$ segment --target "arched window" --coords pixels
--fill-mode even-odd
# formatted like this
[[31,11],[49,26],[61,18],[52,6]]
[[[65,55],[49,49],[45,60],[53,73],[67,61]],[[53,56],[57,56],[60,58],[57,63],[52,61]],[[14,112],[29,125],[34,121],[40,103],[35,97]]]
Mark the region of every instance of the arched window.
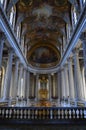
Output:
[[73,11],[74,23],[75,26],[77,22],[77,16],[76,9],[74,7]]
[[75,7],[73,5],[71,9],[72,18],[72,22],[73,30],[74,28],[77,23],[77,12]]
[[14,5],[11,9],[10,14],[10,22],[14,29],[15,23],[16,11],[16,7]]
[[68,24],[66,24],[66,29],[67,41],[68,42],[70,38],[70,25]]
[[4,8],[4,11],[6,9],[7,1],[8,0],[0,0],[0,2]]
[[4,0],[0,0],[1,4],[3,5],[4,4]]
[[19,41],[20,39],[21,29],[21,25],[20,23],[17,27],[17,37]]
[[86,0],[82,0],[82,4],[85,4]]

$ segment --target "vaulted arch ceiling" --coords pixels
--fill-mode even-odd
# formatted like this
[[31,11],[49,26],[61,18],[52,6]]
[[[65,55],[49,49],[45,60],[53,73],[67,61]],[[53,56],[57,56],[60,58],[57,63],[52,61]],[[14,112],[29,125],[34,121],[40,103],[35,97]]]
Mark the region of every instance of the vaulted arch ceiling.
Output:
[[[44,68],[49,67],[54,67],[58,64],[59,64],[61,57],[61,53],[60,55],[62,40],[63,36],[67,37],[66,36],[66,23],[70,23],[71,25],[70,18],[70,3],[67,1],[69,0],[19,0],[17,4],[17,17],[18,15],[17,23],[18,25],[21,21],[23,29],[22,30],[22,34],[26,36],[26,40],[28,43],[28,49],[27,58],[30,65],[35,66],[34,64],[36,64],[37,66],[35,67],[40,67]],[[35,60],[33,60],[33,57],[37,57],[38,54],[39,52],[41,53],[40,50],[44,53],[43,49],[44,50],[48,52],[45,52],[46,56],[43,57]],[[51,59],[49,58],[51,57],[46,58],[47,55],[49,56],[50,50],[52,55],[53,55]],[[46,59],[50,61],[48,63],[46,60]],[[52,64],[50,66],[47,64]],[[52,60],[53,57],[53,59],[55,58],[55,60]],[[35,54],[36,56],[32,56]],[[39,63],[42,65],[38,65]],[[38,51],[38,53],[36,52]],[[55,55],[56,57],[54,57]],[[32,57],[32,61],[31,59]],[[44,62],[45,60],[45,64]],[[35,49],[32,49],[33,48]],[[50,62],[51,60],[51,63]]]

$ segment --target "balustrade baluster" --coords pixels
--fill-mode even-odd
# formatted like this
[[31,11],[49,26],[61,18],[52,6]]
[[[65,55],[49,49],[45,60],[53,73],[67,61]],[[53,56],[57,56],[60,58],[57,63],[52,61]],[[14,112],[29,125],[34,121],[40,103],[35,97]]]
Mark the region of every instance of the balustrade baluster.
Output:
[[28,119],[30,119],[30,109],[28,109]]
[[12,109],[9,109],[9,118],[12,118]]
[[52,115],[53,112],[51,107],[50,112],[50,119],[54,118],[53,117],[53,113]]
[[83,110],[84,116],[85,119],[86,117],[86,109]]
[[6,118],[10,117],[8,115],[8,109],[6,109]]
[[18,116],[17,115],[16,109],[13,109],[13,117],[14,119]]
[[58,119],[60,119],[60,109],[58,109]]
[[20,113],[20,117],[22,120],[23,116],[23,110],[21,108]]
[[35,110],[35,119],[37,119],[37,115],[38,115],[36,108]]
[[69,119],[73,118],[71,116],[72,112],[70,108],[69,111]]
[[5,111],[6,110],[2,109],[2,119],[5,115]]
[[25,108],[24,113],[24,119],[26,119],[27,110]]
[[17,120],[19,117],[19,110],[17,108]]
[[79,110],[77,108],[76,113],[76,117],[79,118]]
[[75,110],[73,108],[73,118],[75,118]]
[[62,108],[61,113],[61,118],[64,119],[64,110]]
[[69,118],[68,117],[68,112],[69,111],[65,110],[65,119]]

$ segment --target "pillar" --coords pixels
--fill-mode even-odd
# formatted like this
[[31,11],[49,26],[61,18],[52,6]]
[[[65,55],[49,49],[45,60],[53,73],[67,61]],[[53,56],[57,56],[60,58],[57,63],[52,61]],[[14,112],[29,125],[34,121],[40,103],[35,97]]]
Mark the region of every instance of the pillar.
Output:
[[52,96],[51,91],[51,75],[49,73],[48,77],[49,83],[49,100],[51,101]]
[[10,50],[9,53],[7,65],[5,77],[4,85],[4,89],[3,98],[5,99],[9,99],[10,87],[11,78],[12,70],[12,66],[13,54],[13,50]]
[[27,70],[27,74],[26,81],[26,97],[29,98],[29,94],[30,84],[30,74],[29,70]]
[[80,39],[82,40],[83,52],[84,62],[85,74],[85,80],[86,78],[86,32],[83,32],[81,35]]
[[26,98],[26,68],[24,68],[23,73],[23,97]]
[[67,99],[69,96],[69,86],[68,73],[68,65],[67,62],[64,66],[64,72],[65,84],[65,95]]
[[13,91],[13,98],[16,98],[17,97],[18,85],[18,75],[19,63],[19,59],[17,58],[16,57],[15,62],[14,74],[14,78]]
[[67,96],[66,95],[65,92],[66,94],[65,85],[65,80],[64,75],[65,77],[64,72],[64,68],[61,68],[61,94],[62,98]]
[[55,78],[55,74],[52,74],[52,92],[53,90],[52,97],[55,98],[56,96],[56,89]]
[[61,97],[61,81],[60,83],[61,79],[61,74],[59,70],[57,73],[57,88],[58,88],[57,90],[58,96],[59,101]]
[[38,85],[39,79],[39,75],[37,73],[36,78],[36,100],[38,100]]
[[79,50],[78,49],[74,49],[73,53],[74,51],[74,68],[75,82],[76,94],[76,98],[78,98],[78,100],[83,100],[83,96],[84,98],[83,93],[83,86],[81,74],[79,60],[79,55],[78,57]]
[[74,99],[75,97],[74,84],[73,72],[72,61],[73,59],[70,57],[68,60],[68,67],[69,79],[69,93],[70,99]]
[[0,33],[0,68],[2,64],[2,58],[3,52],[4,42],[6,38],[5,37],[4,33]]
[[21,88],[22,82],[21,83],[23,71],[23,65],[21,63],[19,66],[19,72],[18,85],[18,92],[17,94],[20,98],[22,96],[22,92]]

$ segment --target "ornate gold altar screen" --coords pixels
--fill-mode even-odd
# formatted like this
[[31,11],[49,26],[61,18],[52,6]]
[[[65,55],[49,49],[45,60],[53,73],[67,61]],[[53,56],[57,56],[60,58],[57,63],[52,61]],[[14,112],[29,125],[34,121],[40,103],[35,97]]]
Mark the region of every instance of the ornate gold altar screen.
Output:
[[48,79],[43,76],[44,77],[40,78],[39,83],[40,81],[40,85],[38,91],[38,98],[39,102],[38,102],[37,106],[51,106],[50,102],[48,101],[49,99],[49,86],[48,81],[49,83]]

